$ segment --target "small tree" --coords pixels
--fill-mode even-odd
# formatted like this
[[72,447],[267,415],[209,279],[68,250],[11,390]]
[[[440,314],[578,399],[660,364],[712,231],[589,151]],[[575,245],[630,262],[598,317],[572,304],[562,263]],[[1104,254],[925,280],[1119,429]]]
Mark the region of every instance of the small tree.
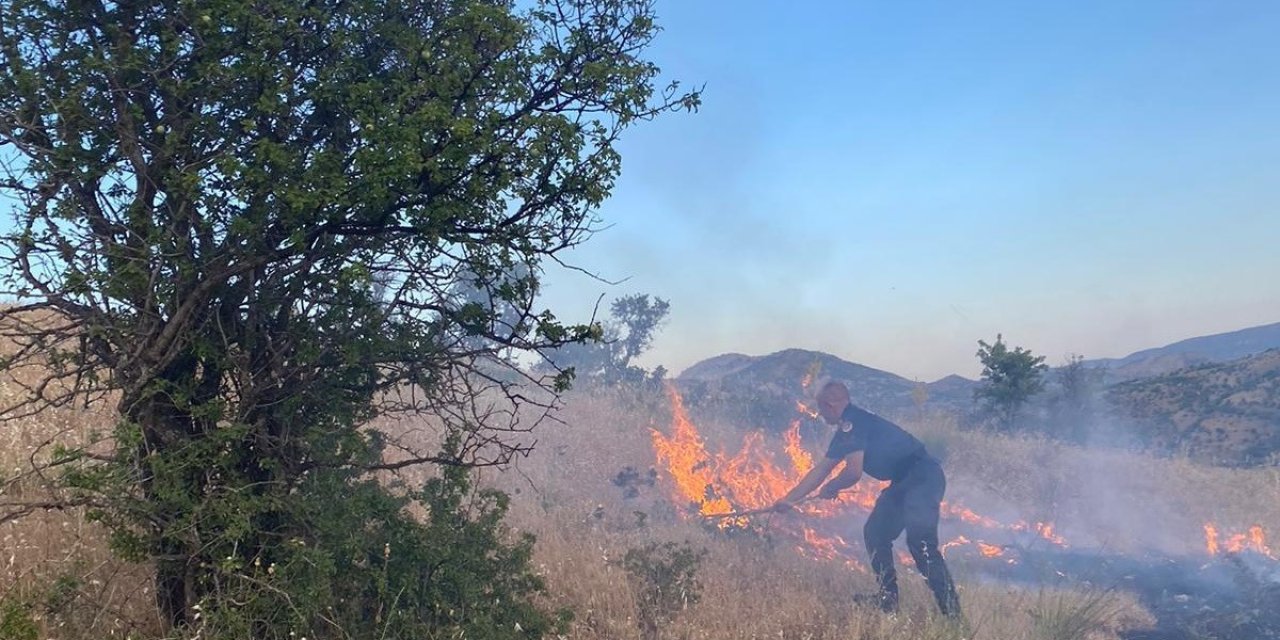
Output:
[[1084,362],[1083,356],[1071,353],[1063,365],[1055,371],[1055,380],[1059,390],[1053,401],[1053,422],[1056,433],[1059,437],[1075,442],[1084,442],[1089,424],[1094,420],[1096,413],[1096,398],[1102,383],[1102,370],[1088,367]]
[[647,379],[665,377],[665,368],[659,376],[652,376],[642,368],[633,364],[633,360],[646,351],[651,344],[656,331],[666,319],[670,306],[668,301],[645,294],[631,294],[614,300],[610,306],[610,319],[596,325],[595,340],[567,345],[557,350],[550,358],[554,365],[562,369],[572,369],[576,378],[609,384],[643,382]]
[[637,609],[637,621],[643,640],[657,640],[661,626],[671,623],[683,610],[696,604],[701,599],[702,586],[696,575],[707,553],[706,549],[696,549],[688,543],[668,542],[664,544],[652,543],[627,551],[620,565],[626,572],[634,590]]
[[911,393],[912,401],[916,411],[918,419],[923,419],[924,415],[924,408],[929,398],[929,391],[926,384],[917,380],[914,384]]
[[1035,356],[1023,347],[1008,348],[999,333],[993,345],[980,340],[977,355],[983,366],[981,377],[982,383],[974,392],[975,400],[982,403],[984,409],[1003,430],[1010,430],[1023,406],[1044,388],[1043,376],[1048,367],[1044,363],[1044,356]]

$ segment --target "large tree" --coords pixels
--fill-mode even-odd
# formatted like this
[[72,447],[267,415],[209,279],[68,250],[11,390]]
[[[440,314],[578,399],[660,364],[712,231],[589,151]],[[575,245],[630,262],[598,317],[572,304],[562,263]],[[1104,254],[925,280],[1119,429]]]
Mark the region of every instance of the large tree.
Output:
[[[526,403],[548,409],[552,402],[514,385],[562,389],[566,378],[494,374],[495,354],[513,349],[536,353],[590,336],[590,326],[567,326],[535,305],[541,264],[587,239],[621,168],[615,144],[623,130],[667,110],[696,107],[698,95],[655,85],[658,69],[642,55],[656,32],[650,0],[313,0],[6,1],[0,10],[0,194],[12,212],[0,274],[12,304],[0,319],[16,350],[3,366],[46,370],[22,405],[4,408],[9,417],[92,397],[114,402],[120,416],[109,453],[66,451],[53,460],[112,530],[116,549],[156,562],[159,605],[173,624],[192,623],[195,605],[230,601],[223,613],[244,610],[245,594],[283,594],[238,633],[283,635],[277,615],[318,635],[377,634],[339,624],[371,613],[340,587],[380,561],[340,545],[380,543],[400,508],[368,484],[368,472],[420,465],[500,464],[525,449]],[[377,415],[421,414],[444,435],[427,443],[393,442],[365,425]],[[447,508],[451,488],[397,496]],[[285,565],[312,572],[304,588],[280,578]],[[345,518],[342,543],[321,519],[336,510]],[[381,507],[360,511],[347,502],[359,494]],[[419,618],[444,619],[443,609],[423,605]],[[419,576],[407,582],[401,595],[422,592]]]

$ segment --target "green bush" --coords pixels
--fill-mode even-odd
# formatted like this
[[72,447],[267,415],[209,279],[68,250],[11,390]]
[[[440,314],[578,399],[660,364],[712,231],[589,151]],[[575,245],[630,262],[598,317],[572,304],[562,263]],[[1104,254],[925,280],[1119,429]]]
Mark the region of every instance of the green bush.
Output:
[[695,576],[708,552],[704,549],[695,549],[687,542],[679,544],[668,542],[663,544],[650,543],[640,548],[628,550],[620,564],[627,573],[634,589],[637,609],[637,620],[643,639],[656,640],[660,626],[671,622],[682,611],[700,601],[702,586]]
[[10,596],[0,598],[0,640],[34,640],[38,638],[39,628],[32,616],[30,605]]
[[[200,604],[200,619],[186,631],[204,638],[288,639],[297,637],[384,640],[454,637],[495,640],[538,638],[563,629],[570,618],[568,612],[545,612],[531,601],[545,589],[542,579],[531,571],[532,535],[525,534],[511,542],[502,521],[508,507],[508,496],[496,491],[472,491],[468,469],[449,466],[419,489],[398,497],[373,481],[353,482],[320,474],[303,490],[312,496],[292,518],[308,524],[269,556],[228,560],[221,574],[222,588]],[[420,520],[407,512],[414,501],[426,510]]]

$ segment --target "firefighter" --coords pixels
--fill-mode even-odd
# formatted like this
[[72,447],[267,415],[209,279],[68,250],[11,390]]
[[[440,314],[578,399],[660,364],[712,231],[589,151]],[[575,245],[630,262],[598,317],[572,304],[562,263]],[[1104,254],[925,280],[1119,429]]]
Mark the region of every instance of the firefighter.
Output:
[[[843,383],[832,381],[822,386],[817,397],[818,410],[824,421],[836,429],[825,455],[772,509],[778,512],[790,512],[797,503],[818,488],[820,497],[831,499],[860,480],[864,472],[871,477],[891,482],[880,494],[864,526],[864,540],[879,589],[875,600],[883,611],[897,612],[899,601],[893,547],[894,540],[905,531],[907,547],[918,569],[924,576],[942,613],[950,617],[960,616],[959,600],[951,577],[939,549],[938,524],[947,481],[939,462],[928,453],[923,443],[893,422],[853,405],[847,388]],[[845,466],[834,478],[826,479],[842,460]]]

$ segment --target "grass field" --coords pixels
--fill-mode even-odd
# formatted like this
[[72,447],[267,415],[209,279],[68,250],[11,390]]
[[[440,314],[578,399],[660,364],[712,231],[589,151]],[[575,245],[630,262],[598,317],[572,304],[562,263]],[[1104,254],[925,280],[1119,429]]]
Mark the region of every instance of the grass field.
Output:
[[[577,615],[566,637],[582,640],[644,638],[645,583],[635,581],[621,563],[627,552],[653,542],[678,542],[707,553],[696,566],[691,594],[662,620],[657,637],[700,639],[787,638],[951,638],[1024,639],[1111,638],[1153,622],[1135,597],[1105,585],[1047,586],[994,580],[962,557],[952,561],[968,621],[960,626],[939,618],[915,570],[903,566],[904,611],[892,617],[852,605],[851,594],[873,591],[872,577],[839,561],[814,560],[789,539],[767,535],[726,535],[682,513],[667,470],[658,467],[650,487],[647,470],[655,464],[652,431],[669,429],[672,409],[665,395],[571,392],[558,423],[547,422],[532,434],[537,449],[508,469],[481,471],[482,483],[507,490],[513,497],[510,526],[538,535],[536,564],[549,583],[548,604],[572,608]],[[999,520],[1051,521],[1072,546],[1125,554],[1149,550],[1181,554],[1204,553],[1203,523],[1213,522],[1226,536],[1254,525],[1280,531],[1280,471],[1223,469],[1117,451],[1092,451],[1033,438],[1009,438],[958,430],[946,418],[928,417],[906,423],[943,458],[949,477],[948,498]],[[67,639],[144,636],[156,628],[146,569],[110,559],[99,531],[78,510],[39,512],[0,526],[1,599],[35,598],[60,605],[44,607],[39,637]],[[8,478],[3,500],[38,498],[49,490],[41,477],[23,475],[33,455],[47,455],[50,441],[76,439],[111,424],[105,411],[64,409],[2,425],[0,462]],[[697,426],[711,449],[737,450],[745,433],[740,425],[710,423]],[[629,494],[612,480],[629,466],[647,479]],[[806,441],[817,454],[823,436],[814,426]],[[20,389],[3,385],[0,392],[9,401]],[[765,435],[766,445],[782,449],[778,435]],[[856,541],[860,523],[852,520],[848,537]]]

